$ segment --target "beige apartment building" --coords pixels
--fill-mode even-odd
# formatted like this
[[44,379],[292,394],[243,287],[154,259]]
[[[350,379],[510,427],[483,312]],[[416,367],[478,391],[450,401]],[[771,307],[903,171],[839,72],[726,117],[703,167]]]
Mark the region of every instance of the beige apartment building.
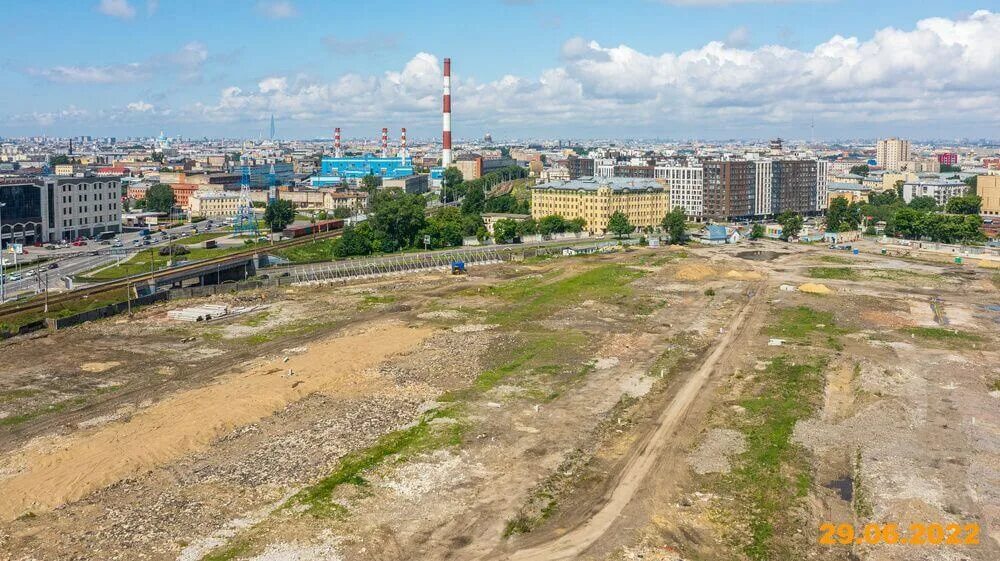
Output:
[[878,140],[876,148],[876,159],[878,163],[884,170],[895,171],[902,169],[901,162],[909,161],[910,149],[910,145],[909,141],[896,138],[889,138],[891,139]]
[[1000,175],[978,175],[976,181],[976,194],[982,198],[981,216],[1000,217]]
[[617,211],[622,211],[628,218],[631,224],[639,228],[659,226],[670,209],[668,191],[661,182],[653,179],[611,178],[595,178],[544,183],[531,188],[532,217],[536,219],[555,214],[567,219],[583,218],[586,222],[585,229],[592,233],[605,233],[610,216]]
[[189,213],[193,217],[233,217],[238,215],[240,206],[240,196],[239,192],[213,191],[197,191],[188,198]]

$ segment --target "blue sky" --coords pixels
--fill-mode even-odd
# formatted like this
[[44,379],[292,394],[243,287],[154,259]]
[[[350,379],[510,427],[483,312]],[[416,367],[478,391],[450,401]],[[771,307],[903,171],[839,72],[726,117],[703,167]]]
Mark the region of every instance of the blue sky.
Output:
[[480,0],[472,2],[344,2],[309,0],[38,0],[10,3],[3,8],[0,68],[0,136],[47,134],[150,135],[159,131],[190,136],[257,136],[273,111],[282,138],[329,136],[333,126],[342,126],[346,136],[375,136],[380,128],[406,126],[413,136],[436,136],[439,125],[440,59],[450,55],[454,65],[455,132],[458,137],[598,137],[717,138],[808,137],[813,121],[817,139],[901,134],[917,138],[997,137],[1000,99],[1000,3],[993,1],[893,1],[633,0],[614,3],[560,0]]

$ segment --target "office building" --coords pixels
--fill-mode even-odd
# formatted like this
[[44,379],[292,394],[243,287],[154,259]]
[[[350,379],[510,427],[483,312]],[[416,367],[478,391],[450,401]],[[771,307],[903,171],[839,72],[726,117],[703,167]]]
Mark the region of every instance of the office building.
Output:
[[12,243],[28,245],[44,240],[46,208],[47,201],[42,195],[43,189],[37,182],[21,179],[0,180],[0,201],[4,206],[0,210],[0,248],[6,248]]
[[570,179],[577,179],[595,176],[595,171],[594,160],[590,158],[584,158],[573,155],[567,156],[566,165],[568,170]]
[[190,196],[188,201],[189,213],[192,217],[203,217],[207,218],[224,217],[233,217],[238,215],[241,205],[240,193],[236,191],[199,191]]
[[898,171],[903,169],[901,162],[906,162],[910,160],[910,145],[909,141],[896,138],[889,138],[891,139],[878,140],[876,148],[876,159],[878,163],[883,169],[891,171]]
[[624,212],[631,224],[639,228],[659,226],[669,210],[669,194],[661,182],[651,179],[587,178],[575,180],[545,183],[531,188],[532,217],[538,219],[550,215],[559,215],[566,219],[582,218],[586,221],[585,230],[594,233],[605,234],[610,216],[617,211]]
[[398,188],[410,194],[422,194],[428,192],[429,188],[429,176],[426,174],[416,174],[404,177],[384,178],[382,181],[382,188]]
[[46,200],[45,208],[47,212],[45,236],[48,241],[70,240],[80,237],[91,237],[104,232],[121,232],[121,191],[120,182],[117,178],[44,176],[40,180]]
[[755,167],[755,161],[733,160],[731,161],[709,161],[704,163],[703,182],[703,217],[718,220],[745,219],[754,215]]

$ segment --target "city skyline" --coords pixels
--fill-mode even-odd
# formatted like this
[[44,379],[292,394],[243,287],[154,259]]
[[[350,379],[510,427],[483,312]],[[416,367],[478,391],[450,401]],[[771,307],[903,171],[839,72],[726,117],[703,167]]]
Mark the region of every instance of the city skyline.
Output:
[[[41,28],[60,26],[61,31],[27,48],[29,31],[21,27],[5,36],[7,54],[0,71],[10,86],[0,96],[0,136],[54,135],[151,136],[161,129],[184,137],[267,137],[271,114],[276,115],[276,138],[331,137],[333,127],[341,126],[347,138],[376,137],[381,127],[407,127],[412,139],[437,137],[440,130],[440,76],[443,57],[454,60],[455,138],[495,137],[640,138],[859,138],[895,135],[913,138],[988,138],[999,127],[997,83],[1000,77],[1000,15],[972,2],[936,3],[883,3],[876,9],[857,2],[750,2],[684,0],[624,3],[621,12],[600,17],[564,2],[503,1],[469,6],[438,1],[428,8],[380,3],[353,8],[352,26],[337,26],[343,11],[312,1],[249,2],[236,11],[226,2],[191,3],[96,0],[92,2],[47,2],[9,7],[7,17],[39,19]],[[394,17],[389,24],[377,16],[390,6]],[[180,28],[160,25],[165,21],[185,23]],[[476,26],[461,26],[462,20],[482,22]]]

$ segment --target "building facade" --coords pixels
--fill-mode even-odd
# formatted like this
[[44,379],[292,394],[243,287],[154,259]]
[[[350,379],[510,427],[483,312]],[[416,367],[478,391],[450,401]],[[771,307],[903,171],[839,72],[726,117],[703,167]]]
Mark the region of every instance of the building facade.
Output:
[[733,160],[731,161],[709,161],[704,163],[703,188],[703,217],[718,220],[745,219],[754,215],[755,161]]
[[937,205],[945,205],[950,198],[963,196],[969,186],[960,181],[954,180],[939,180],[937,181],[926,181],[908,182],[903,185],[903,199],[908,204],[916,197],[933,197]]
[[192,217],[203,217],[207,218],[224,217],[233,217],[238,215],[241,204],[240,193],[235,191],[198,191],[189,198],[189,212]]
[[995,217],[1000,217],[1000,175],[979,175],[976,179],[976,194],[981,197],[982,203],[980,215],[984,216]]
[[426,174],[415,174],[409,176],[394,178],[384,178],[382,185],[385,188],[400,188],[405,192],[411,194],[420,194],[427,193],[429,189],[429,176]]
[[754,184],[755,188],[754,197],[754,214],[758,216],[768,215],[772,214],[773,178],[774,166],[772,160],[754,160],[755,167]]
[[669,165],[656,167],[655,178],[666,181],[668,185],[671,210],[675,207],[682,207],[687,218],[698,221],[702,219],[703,209],[703,169],[701,165]]
[[908,140],[893,138],[878,140],[876,147],[876,159],[878,163],[883,169],[891,171],[898,171],[902,169],[901,162],[905,162],[909,161],[910,151],[910,144]]
[[380,178],[404,177],[415,174],[411,157],[380,157],[370,154],[366,154],[362,156],[340,157],[322,157],[319,175],[312,178],[312,185],[317,187],[337,185],[349,181],[359,182],[362,178],[368,175],[374,175]]
[[12,243],[30,245],[44,240],[47,201],[43,195],[43,187],[36,182],[28,180],[0,180],[0,201],[4,206],[0,210],[0,248],[6,248]]
[[606,232],[608,221],[613,213],[620,210],[627,216],[631,224],[639,228],[659,226],[670,209],[668,192],[660,182],[650,179],[588,178],[561,182],[550,182],[531,188],[532,218],[539,219],[551,215],[559,215],[566,219],[583,218],[586,222],[585,228],[588,232],[602,234]]
[[594,160],[590,158],[584,158],[573,155],[567,156],[566,164],[569,174],[569,179],[578,179],[588,177],[593,177],[595,174],[595,169]]
[[777,160],[772,163],[771,214],[778,214],[789,211],[805,215],[816,210],[817,196],[817,165],[815,160]]
[[116,178],[84,177],[67,177],[47,176],[40,179],[43,186],[43,195],[46,199],[47,225],[45,236],[48,241],[71,240],[80,237],[90,237],[105,232],[121,232],[121,192],[120,181]]

